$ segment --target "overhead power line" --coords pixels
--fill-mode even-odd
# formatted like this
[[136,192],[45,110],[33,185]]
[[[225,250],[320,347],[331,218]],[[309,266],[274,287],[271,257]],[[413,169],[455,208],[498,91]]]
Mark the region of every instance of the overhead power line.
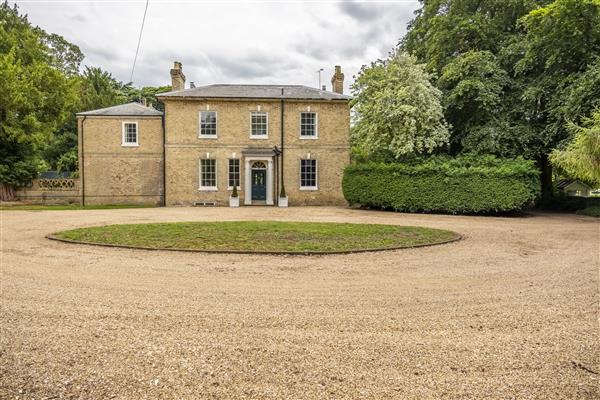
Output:
[[136,50],[134,59],[130,78],[130,82],[134,82],[133,81],[134,72],[138,55],[140,47],[145,21],[149,2],[149,0],[146,0],[145,8],[144,12],[140,31]]

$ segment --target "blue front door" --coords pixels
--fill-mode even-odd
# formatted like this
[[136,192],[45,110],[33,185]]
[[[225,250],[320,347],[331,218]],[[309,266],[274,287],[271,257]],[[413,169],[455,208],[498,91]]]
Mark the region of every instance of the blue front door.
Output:
[[252,200],[266,200],[266,170],[262,169],[258,169],[256,170],[252,170]]

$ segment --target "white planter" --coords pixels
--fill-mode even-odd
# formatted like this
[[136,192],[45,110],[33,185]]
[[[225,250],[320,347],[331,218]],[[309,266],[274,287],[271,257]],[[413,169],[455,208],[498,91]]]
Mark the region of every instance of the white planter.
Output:
[[278,202],[278,206],[281,207],[288,207],[288,197],[279,197]]
[[232,207],[239,207],[239,196],[237,197],[231,197],[230,195],[229,200],[229,206]]

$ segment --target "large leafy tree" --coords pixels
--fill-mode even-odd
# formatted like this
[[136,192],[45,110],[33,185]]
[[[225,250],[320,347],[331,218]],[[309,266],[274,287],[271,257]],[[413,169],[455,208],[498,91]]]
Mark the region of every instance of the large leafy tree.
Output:
[[42,151],[52,137],[54,132],[66,119],[76,100],[75,91],[76,83],[65,76],[63,72],[53,66],[54,59],[52,51],[44,44],[44,39],[36,29],[32,27],[25,16],[19,15],[18,10],[5,2],[0,5],[0,94],[0,170],[1,198],[6,199],[10,198],[14,187],[27,182],[34,177],[44,166]]
[[448,127],[444,119],[441,101],[441,91],[432,85],[424,66],[417,63],[415,58],[401,53],[396,53],[386,60],[380,60],[362,68],[352,86],[354,121],[352,132],[353,146],[358,153],[373,156],[391,155],[394,159],[409,155],[427,154],[447,144],[449,135]]
[[451,153],[469,152],[490,153],[506,156],[522,155],[537,161],[542,174],[543,189],[546,196],[551,194],[551,170],[547,155],[571,134],[566,128],[568,121],[580,121],[588,115],[600,99],[600,78],[598,63],[600,35],[599,0],[432,0],[423,3],[400,46],[427,63],[428,70],[441,76],[435,83],[444,93],[445,115],[451,126]]

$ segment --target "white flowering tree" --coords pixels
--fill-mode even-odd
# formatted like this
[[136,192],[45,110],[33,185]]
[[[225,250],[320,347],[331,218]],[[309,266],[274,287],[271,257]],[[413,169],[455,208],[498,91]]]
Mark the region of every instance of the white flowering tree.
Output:
[[407,155],[427,154],[440,147],[447,145],[449,140],[449,129],[444,117],[441,102],[442,92],[431,84],[429,75],[425,70],[425,66],[417,63],[415,58],[409,55],[395,52],[388,59],[375,61],[369,66],[363,66],[351,88],[353,96],[353,116],[352,139],[354,149],[359,153],[368,156],[384,154],[397,158]]

